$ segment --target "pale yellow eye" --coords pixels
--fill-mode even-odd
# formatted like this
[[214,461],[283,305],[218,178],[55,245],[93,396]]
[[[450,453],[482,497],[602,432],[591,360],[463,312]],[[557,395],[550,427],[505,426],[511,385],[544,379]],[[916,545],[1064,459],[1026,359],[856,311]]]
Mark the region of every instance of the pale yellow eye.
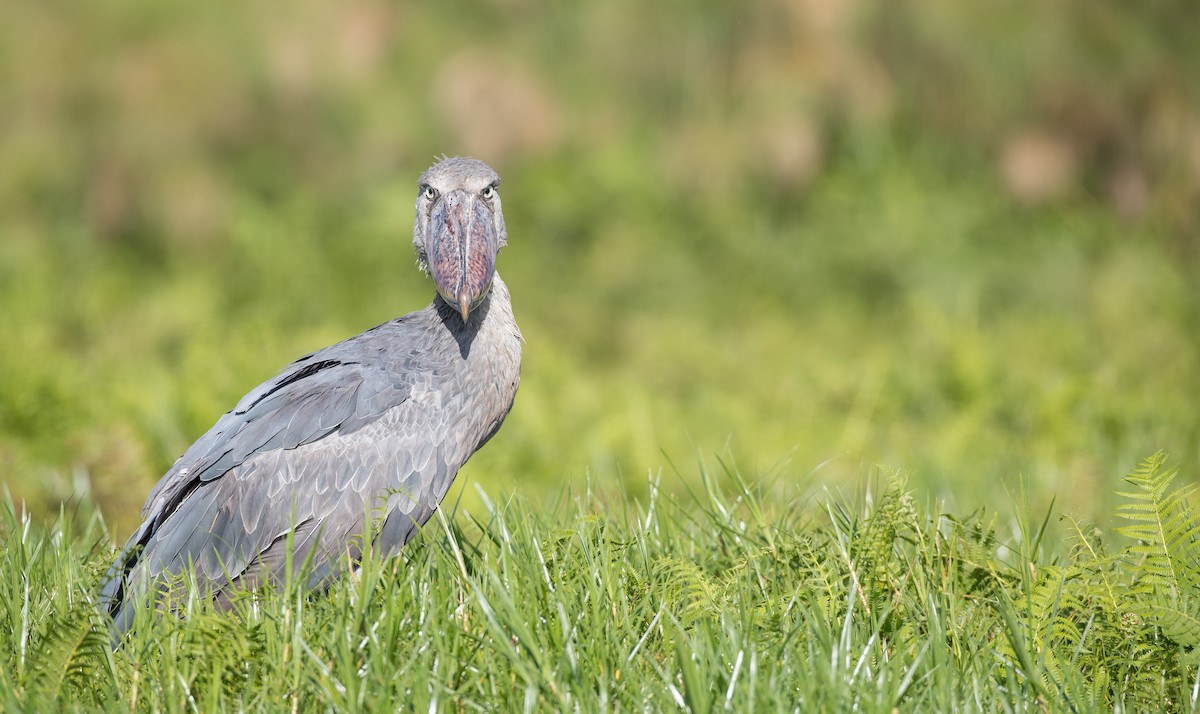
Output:
[[426,186],[424,190],[424,197],[428,200],[434,200],[438,194],[437,190],[430,186]]
[[484,188],[481,195],[486,199],[491,199],[495,196],[496,192],[493,186],[490,185]]

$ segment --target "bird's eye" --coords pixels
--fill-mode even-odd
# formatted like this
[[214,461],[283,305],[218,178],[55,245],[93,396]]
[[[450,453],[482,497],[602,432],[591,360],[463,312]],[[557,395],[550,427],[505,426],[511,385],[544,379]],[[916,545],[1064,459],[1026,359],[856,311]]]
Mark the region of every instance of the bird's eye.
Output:
[[438,193],[436,189],[431,186],[426,186],[424,189],[424,197],[428,200],[433,200],[437,197]]
[[496,192],[493,186],[489,185],[483,189],[482,194],[483,198],[491,200],[495,196]]

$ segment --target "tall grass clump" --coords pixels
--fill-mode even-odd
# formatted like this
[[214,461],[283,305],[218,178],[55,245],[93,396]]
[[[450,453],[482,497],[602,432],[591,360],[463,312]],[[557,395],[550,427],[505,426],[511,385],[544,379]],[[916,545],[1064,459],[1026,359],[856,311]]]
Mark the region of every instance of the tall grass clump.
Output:
[[320,597],[291,585],[242,597],[232,613],[217,613],[205,598],[189,597],[167,616],[150,604],[115,651],[93,597],[111,555],[100,522],[63,517],[47,532],[7,503],[0,513],[4,542],[0,580],[0,681],[6,708],[30,710],[94,709],[166,711],[265,710],[510,710],[869,711],[1195,709],[1200,631],[1200,520],[1160,453],[1129,475],[1118,511],[1120,541],[1072,518],[1018,513],[1016,528],[1001,532],[999,515],[983,511],[956,516],[918,502],[898,474],[883,471],[860,498],[789,499],[778,483],[752,483],[735,469],[701,473],[702,490],[676,501],[652,485],[645,500],[567,497],[543,509],[516,496],[497,502],[481,495],[482,511],[438,516],[396,560],[372,558]]

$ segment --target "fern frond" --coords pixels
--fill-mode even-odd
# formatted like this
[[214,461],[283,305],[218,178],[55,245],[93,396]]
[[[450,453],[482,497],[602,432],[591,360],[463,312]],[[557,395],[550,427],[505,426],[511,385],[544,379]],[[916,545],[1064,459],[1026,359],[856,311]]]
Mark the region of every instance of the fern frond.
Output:
[[1164,469],[1165,453],[1159,452],[1142,462],[1138,469],[1126,477],[1127,482],[1138,487],[1136,491],[1119,493],[1131,501],[1116,508],[1116,516],[1132,523],[1116,529],[1122,534],[1139,542],[1125,549],[1138,580],[1175,605],[1200,585],[1200,525],[1189,505],[1188,498],[1193,489],[1186,487],[1168,491],[1178,474],[1178,469]]
[[1192,649],[1200,645],[1200,604],[1193,601],[1176,606],[1172,605],[1151,605],[1149,613],[1151,620],[1160,626],[1164,635],[1173,642],[1185,648]]
[[681,624],[687,625],[708,613],[715,612],[720,604],[720,589],[714,579],[693,562],[677,558],[663,558],[654,563],[653,576],[660,596],[667,606],[676,613]]
[[99,679],[112,680],[115,675],[111,655],[111,641],[108,629],[89,603],[81,601],[59,617],[53,618],[29,655],[29,670],[34,689],[45,694],[51,694],[61,701],[82,698],[86,701],[90,693],[100,692],[102,688],[95,685]]
[[873,600],[880,596],[887,597],[892,588],[894,577],[901,568],[897,561],[896,542],[899,537],[916,529],[916,511],[912,497],[904,488],[904,481],[897,472],[889,472],[890,480],[878,504],[866,519],[860,535],[850,543],[850,555],[861,585],[870,593]]
[[1081,571],[1073,567],[1046,566],[1038,569],[1037,579],[1029,593],[1025,609],[1021,614],[1029,618],[1029,625],[1038,648],[1049,648],[1053,645],[1064,645],[1073,650],[1081,644],[1082,626],[1078,621],[1080,614],[1087,611],[1087,606],[1081,597],[1080,589],[1077,585],[1082,576]]
[[1113,571],[1121,562],[1121,556],[1107,553],[1105,549],[1098,530],[1093,529],[1091,533],[1085,533],[1083,526],[1078,520],[1068,515],[1062,518],[1070,524],[1071,537],[1074,542],[1072,550],[1072,560],[1086,576],[1091,576],[1098,579],[1101,590],[1103,607],[1108,612],[1118,612],[1120,599],[1118,593],[1118,586],[1113,577]]

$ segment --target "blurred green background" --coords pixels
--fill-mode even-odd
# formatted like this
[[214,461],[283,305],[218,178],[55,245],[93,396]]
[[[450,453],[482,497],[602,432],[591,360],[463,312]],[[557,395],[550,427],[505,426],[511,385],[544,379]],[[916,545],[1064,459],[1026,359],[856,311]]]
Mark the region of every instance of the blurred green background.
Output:
[[521,392],[504,430],[463,472],[490,491],[561,494],[562,488],[641,491],[652,473],[678,489],[695,477],[698,456],[789,489],[831,485],[852,491],[881,463],[905,469],[917,494],[966,510],[1001,505],[1024,487],[1031,502],[1093,516],[1106,510],[1120,475],[1160,447],[1191,475],[1200,473],[1197,393],[1200,386],[1200,13],[1190,0],[1137,3],[1107,0],[977,2],[877,0],[456,1],[435,3],[15,0],[0,5],[0,481],[38,514],[76,500],[98,503],[119,538],[127,534],[150,487],[181,452],[244,393],[295,357],[427,304],[434,291],[415,268],[410,242],[416,176],[441,153],[476,155],[501,172],[510,245],[499,261],[527,341]]

